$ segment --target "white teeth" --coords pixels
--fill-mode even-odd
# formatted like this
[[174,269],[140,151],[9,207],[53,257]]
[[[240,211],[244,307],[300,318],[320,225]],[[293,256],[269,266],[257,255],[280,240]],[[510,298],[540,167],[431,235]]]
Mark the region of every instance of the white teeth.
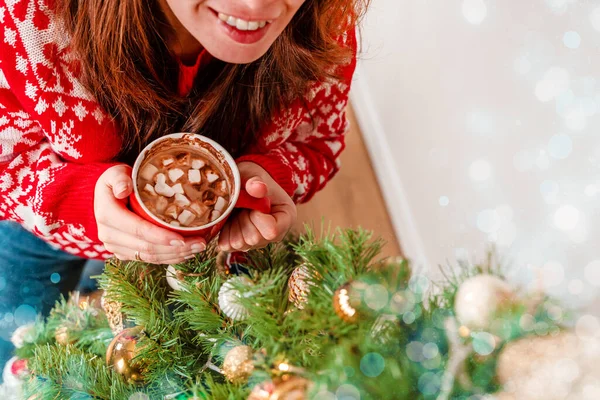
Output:
[[239,19],[237,19],[237,21],[236,26],[238,30],[242,30],[243,31],[248,30],[248,27],[249,23],[250,22]]
[[218,18],[225,23],[238,29],[244,31],[248,30],[253,31],[258,29],[263,28],[269,23],[273,22],[272,20],[268,21],[250,21],[244,20],[227,15],[222,13],[218,13]]

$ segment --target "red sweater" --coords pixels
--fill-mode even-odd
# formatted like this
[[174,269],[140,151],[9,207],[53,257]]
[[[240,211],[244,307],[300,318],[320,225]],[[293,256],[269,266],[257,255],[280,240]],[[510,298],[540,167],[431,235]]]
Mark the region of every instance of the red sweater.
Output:
[[[111,119],[78,80],[68,45],[57,33],[59,28],[51,11],[39,0],[0,0],[0,219],[15,221],[57,248],[87,258],[107,258],[111,256],[98,239],[93,207],[94,187],[100,175],[116,163],[115,158],[121,147],[121,138]],[[344,80],[315,83],[305,97],[264,124],[263,135],[239,161],[250,161],[261,165],[298,202],[308,201],[339,169],[338,157],[344,147],[344,135],[348,127],[345,112],[355,60],[341,67]],[[183,68],[179,88],[186,92],[198,69]],[[343,39],[346,44],[356,49],[356,38],[353,32]]]

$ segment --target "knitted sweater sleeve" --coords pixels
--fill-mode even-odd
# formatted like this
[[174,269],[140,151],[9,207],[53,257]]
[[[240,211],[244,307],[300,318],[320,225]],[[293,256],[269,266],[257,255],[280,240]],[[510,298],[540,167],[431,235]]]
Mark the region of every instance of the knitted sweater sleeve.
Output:
[[97,240],[97,230],[93,210],[93,195],[96,182],[101,174],[113,164],[107,163],[96,163],[82,164],[64,161],[55,153],[42,128],[20,104],[10,90],[4,75],[0,69],[0,219],[18,222],[27,229],[42,237],[67,234],[73,238],[70,242]]
[[356,53],[357,41],[355,31],[351,30],[343,39],[343,43],[353,49],[353,56],[349,63],[339,67],[342,79],[320,82],[312,87],[306,98],[301,101],[298,107],[285,110],[280,117],[276,118],[273,125],[265,136],[263,142],[250,154],[240,157],[237,162],[250,161],[262,166],[297,203],[309,201],[340,169],[339,157],[345,146],[344,136],[348,129],[346,110],[351,81],[356,65]]
[[[60,59],[64,54],[57,44],[47,37],[53,26],[39,9],[32,14],[18,9],[16,5],[0,0],[0,220],[13,220],[30,231],[69,252],[88,258],[100,258],[107,254],[98,242],[97,229],[93,208],[94,189],[99,176],[114,164],[110,162],[119,148],[117,137],[109,134],[110,121],[96,110],[81,88],[76,85],[72,72],[66,69],[70,64]],[[86,134],[92,130],[105,132],[104,137]]]

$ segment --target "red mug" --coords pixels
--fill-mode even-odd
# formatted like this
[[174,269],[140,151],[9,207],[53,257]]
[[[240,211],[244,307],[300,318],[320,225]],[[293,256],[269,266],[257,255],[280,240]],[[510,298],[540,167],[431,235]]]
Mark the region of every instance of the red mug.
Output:
[[[204,238],[207,243],[215,237],[222,228],[234,209],[239,208],[256,210],[265,213],[270,213],[271,205],[269,198],[258,199],[249,195],[242,186],[246,183],[241,181],[239,170],[234,159],[221,145],[210,139],[200,135],[188,133],[174,133],[162,137],[152,142],[144,148],[134,163],[132,174],[134,190],[130,197],[131,208],[137,215],[154,224],[187,237],[192,236]],[[154,215],[145,205],[140,196],[137,183],[139,170],[148,153],[158,145],[168,146],[168,140],[178,145],[184,144],[200,151],[216,162],[229,181],[230,185],[233,189],[230,198],[229,206],[218,219],[202,226],[186,227],[173,226]]]

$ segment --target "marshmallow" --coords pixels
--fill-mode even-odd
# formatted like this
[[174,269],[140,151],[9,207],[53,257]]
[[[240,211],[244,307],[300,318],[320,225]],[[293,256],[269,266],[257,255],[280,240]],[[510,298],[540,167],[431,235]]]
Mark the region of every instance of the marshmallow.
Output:
[[150,163],[147,163],[142,169],[139,173],[139,176],[145,180],[149,181],[153,180],[155,176],[159,171],[157,167]]
[[193,213],[188,210],[184,210],[177,218],[180,223],[185,226],[189,226],[194,220],[195,219],[195,215]]
[[190,205],[191,204],[189,200],[185,195],[177,193],[176,195],[175,193],[175,199],[174,203],[181,207],[185,207]]
[[145,192],[146,191],[153,196],[155,196],[157,195],[155,191],[153,186],[147,183],[144,187]]
[[163,166],[167,166],[172,164],[174,161],[174,159],[170,157],[168,158],[166,158],[162,160],[162,162]]
[[216,220],[221,216],[221,212],[217,211],[218,210],[213,210],[211,214],[211,222]]
[[168,171],[168,175],[170,180],[174,183],[180,178],[184,175],[184,173],[181,169],[177,168],[173,168]]
[[215,173],[212,171],[207,171],[206,176],[207,179],[209,183],[212,183],[219,179],[219,175]]
[[172,197],[175,193],[175,191],[170,186],[165,183],[157,183],[154,188],[156,192],[157,193],[166,197]]
[[176,220],[174,220],[170,222],[170,225],[179,227],[180,226],[182,225]]
[[192,162],[192,168],[198,170],[202,169],[206,164],[207,163],[203,160],[199,159],[193,159]]
[[221,212],[223,211],[227,204],[227,201],[222,197],[218,197],[215,204],[214,209],[215,210]]
[[161,196],[159,196],[156,201],[155,203],[156,211],[161,214],[165,211],[168,205],[168,201],[165,197]]
[[176,193],[183,194],[185,193],[181,183],[175,184],[172,188],[175,194]]
[[164,214],[174,219],[177,219],[178,215],[178,207],[176,204],[172,203],[167,207]]
[[166,176],[162,173],[158,173],[160,174],[155,175],[155,179],[156,183],[165,184],[166,184]]
[[194,169],[190,169],[188,172],[188,181],[191,183],[200,183],[201,181],[201,174],[199,170]]
[[220,180],[215,186],[215,193],[216,193],[221,196],[225,196],[225,195],[229,194],[228,191],[227,184],[226,180]]

